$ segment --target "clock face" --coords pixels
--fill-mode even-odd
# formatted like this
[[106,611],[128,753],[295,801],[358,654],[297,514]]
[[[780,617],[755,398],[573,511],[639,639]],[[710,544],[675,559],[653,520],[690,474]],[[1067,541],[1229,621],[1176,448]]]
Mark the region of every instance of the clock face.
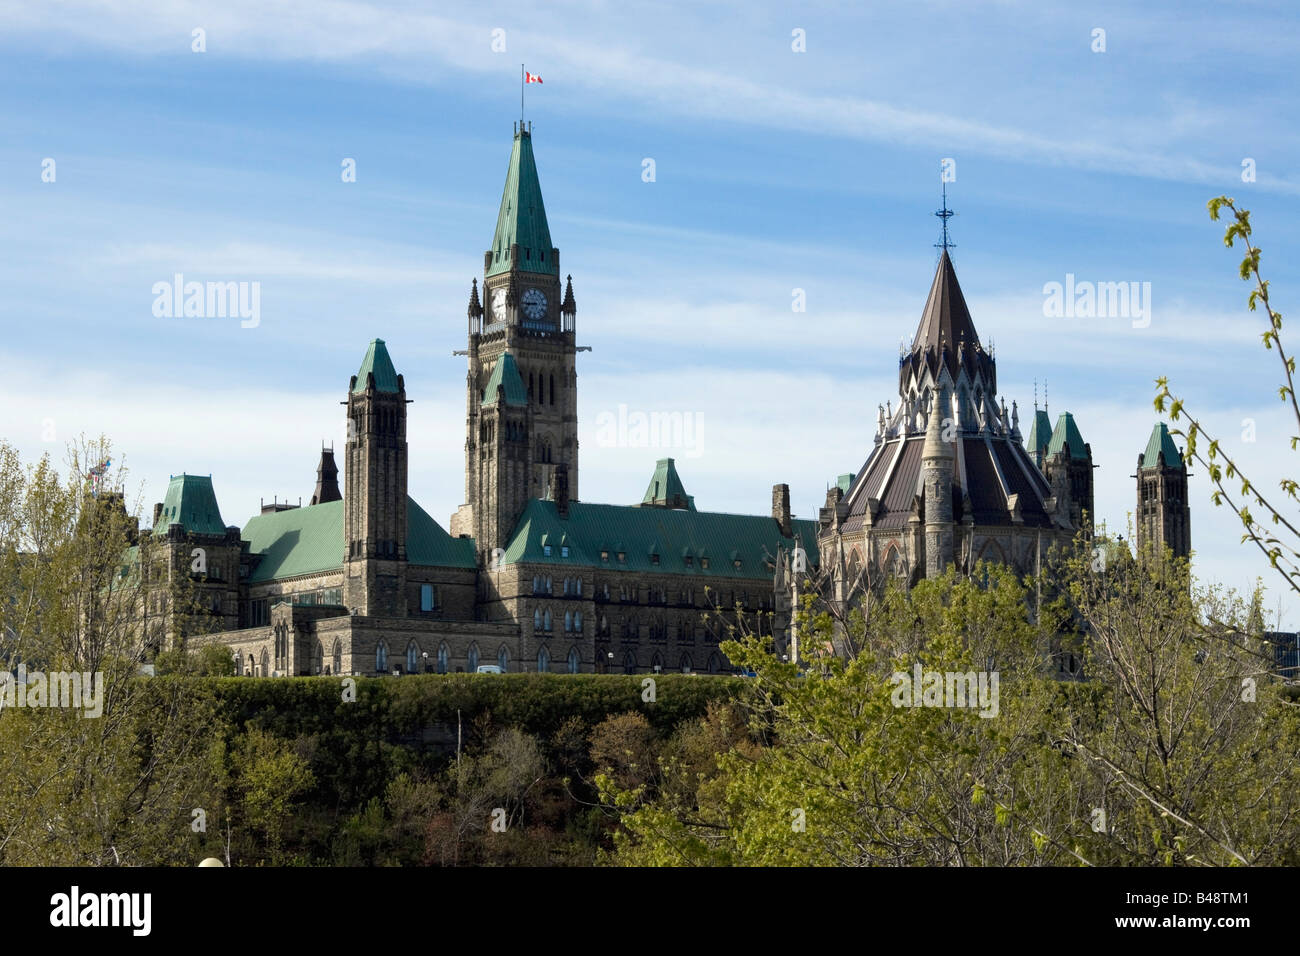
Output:
[[544,294],[538,289],[530,288],[523,295],[522,299],[523,309],[527,317],[535,320],[542,317],[546,309],[547,300]]
[[504,321],[506,316],[506,288],[497,288],[492,295],[492,312],[496,321]]

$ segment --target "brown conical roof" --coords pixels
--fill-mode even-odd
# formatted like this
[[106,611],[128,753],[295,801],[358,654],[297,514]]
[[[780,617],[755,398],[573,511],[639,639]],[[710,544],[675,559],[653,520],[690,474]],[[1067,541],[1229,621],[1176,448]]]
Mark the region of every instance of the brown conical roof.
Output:
[[916,372],[924,364],[936,374],[941,363],[946,365],[954,380],[961,365],[967,365],[972,372],[983,373],[991,391],[996,386],[992,358],[982,347],[946,248],[942,254],[910,351],[900,362],[900,387],[905,384],[908,374]]
[[961,290],[948,251],[944,250],[941,257],[924,310],[913,341],[912,348],[939,348],[941,342],[947,343],[950,349],[964,338],[968,346],[979,345],[979,339]]

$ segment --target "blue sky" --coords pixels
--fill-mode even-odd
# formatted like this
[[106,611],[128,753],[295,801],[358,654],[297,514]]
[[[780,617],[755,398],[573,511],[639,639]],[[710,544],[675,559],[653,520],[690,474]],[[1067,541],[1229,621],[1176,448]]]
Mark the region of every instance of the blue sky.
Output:
[[[878,404],[897,397],[897,342],[913,333],[935,268],[940,159],[953,158],[954,262],[980,334],[996,343],[1000,390],[1031,409],[1035,379],[1049,382],[1051,414],[1070,409],[1094,451],[1098,517],[1120,528],[1134,505],[1133,464],[1154,423],[1153,378],[1164,373],[1265,487],[1296,471],[1276,393],[1277,359],[1258,345],[1262,327],[1204,202],[1225,191],[1251,208],[1278,309],[1289,315],[1300,280],[1295,254],[1300,186],[1295,109],[1296,13],[1285,3],[1183,3],[1152,11],[1125,4],[920,2],[841,9],[834,3],[451,5],[354,1],[0,5],[0,184],[4,341],[0,433],[33,457],[83,433],[111,436],[148,511],[172,472],[212,473],[225,521],[242,524],[264,498],[310,496],[320,440],[342,444],[340,401],[371,337],[384,337],[410,391],[411,492],[443,523],[463,498],[464,384],[465,302],[492,235],[519,100],[519,63],[545,78],[527,97],[550,227],[578,301],[580,438],[583,499],[638,501],[659,456],[671,454],[702,509],[765,513],[772,483],[790,482],[795,513],[813,518],[834,475],[858,469],[870,449]],[[1200,575],[1242,588],[1267,571],[1193,470],[1193,541]],[[1043,285],[1070,274],[1080,280],[1151,282],[1152,322],[1143,329],[1122,318],[1045,318]],[[260,282],[262,320],[155,318],[151,288],[179,272],[191,280]],[[619,407],[695,415],[699,439],[688,449],[600,447],[595,421]],[[343,159],[356,160],[356,183],[341,182]],[[192,52],[193,29],[206,30],[206,52]],[[56,181],[41,182],[43,159],[55,159]],[[806,312],[792,312],[792,289],[805,290]],[[1255,160],[1256,181],[1242,182],[1243,159]],[[807,52],[792,51],[793,30],[805,31]],[[643,159],[655,160],[655,182],[642,181]],[[1094,29],[1105,29],[1106,51],[1092,51]],[[1257,440],[1241,441],[1249,417]]]

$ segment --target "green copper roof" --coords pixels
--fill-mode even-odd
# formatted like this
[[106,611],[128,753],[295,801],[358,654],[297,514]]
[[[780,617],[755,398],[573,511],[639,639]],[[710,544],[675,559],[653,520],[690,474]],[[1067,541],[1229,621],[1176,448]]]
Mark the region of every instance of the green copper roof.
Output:
[[[251,553],[263,557],[248,579],[254,583],[308,574],[341,570],[344,547],[344,502],[340,500],[317,505],[258,515],[249,520],[242,532]],[[407,497],[407,559],[412,565],[471,568],[475,566],[474,543],[469,539],[453,538],[413,500]]]
[[1045,452],[1051,439],[1052,429],[1049,416],[1045,409],[1036,409],[1029,436],[1027,447],[1031,455],[1041,454]]
[[1052,433],[1047,450],[1047,457],[1053,457],[1068,447],[1070,457],[1077,459],[1087,458],[1088,454],[1083,440],[1071,414],[1066,412],[1059,416],[1056,428]]
[[370,343],[358,373],[356,385],[353,390],[356,393],[363,392],[367,385],[367,374],[374,373],[376,391],[394,393],[398,392],[397,374],[383,339],[374,339]]
[[1166,465],[1184,471],[1185,466],[1182,458],[1164,422],[1157,424],[1154,428],[1143,456],[1142,467],[1155,467],[1159,464],[1158,457],[1159,453],[1163,451]]
[[191,476],[184,474],[177,476],[171,476],[161,512],[154,529],[157,533],[165,533],[170,524],[180,524],[188,533],[225,535],[226,528],[219,511],[210,476]]
[[655,472],[642,499],[642,505],[679,509],[695,510],[693,496],[687,495],[672,458],[658,459]]
[[768,516],[751,516],[569,501],[567,519],[559,516],[554,502],[533,498],[526,507],[504,556],[505,563],[541,563],[633,571],[772,581],[773,567],[768,563],[782,546],[789,553],[797,543],[806,550],[810,567],[817,564],[817,521],[793,520],[792,538],[783,538],[776,520]]
[[528,401],[527,393],[518,370],[517,364],[511,352],[505,352],[495,365],[483,392],[482,405],[496,404],[498,387],[504,386],[505,403],[510,406],[526,406]]
[[510,270],[511,245],[519,244],[519,267],[522,271],[558,275],[558,265],[555,261],[529,132],[520,131],[515,136],[496,228],[490,252],[493,258],[485,276],[490,277]]

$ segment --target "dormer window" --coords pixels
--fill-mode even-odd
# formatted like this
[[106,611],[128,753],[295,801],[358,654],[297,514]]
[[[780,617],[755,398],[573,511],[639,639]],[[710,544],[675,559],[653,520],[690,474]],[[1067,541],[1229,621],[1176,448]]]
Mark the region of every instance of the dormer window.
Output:
[[604,562],[608,562],[609,558],[609,551],[606,549],[602,549],[600,553],[601,559]]
[[684,559],[685,566],[690,567],[693,565],[693,557],[687,554]]
[[620,563],[624,563],[626,559],[626,552],[622,551],[619,551],[617,556]]
[[701,557],[701,568],[706,570],[709,569],[709,558],[705,557]]
[[552,547],[548,544],[543,546],[543,552],[544,556],[551,556],[552,552]]
[[733,567],[738,570],[741,568],[742,563],[740,559],[738,558],[733,560]]
[[569,557],[569,546],[561,546],[561,557],[565,557],[565,558]]
[[660,563],[660,556],[655,553],[650,554],[651,564],[657,567]]

